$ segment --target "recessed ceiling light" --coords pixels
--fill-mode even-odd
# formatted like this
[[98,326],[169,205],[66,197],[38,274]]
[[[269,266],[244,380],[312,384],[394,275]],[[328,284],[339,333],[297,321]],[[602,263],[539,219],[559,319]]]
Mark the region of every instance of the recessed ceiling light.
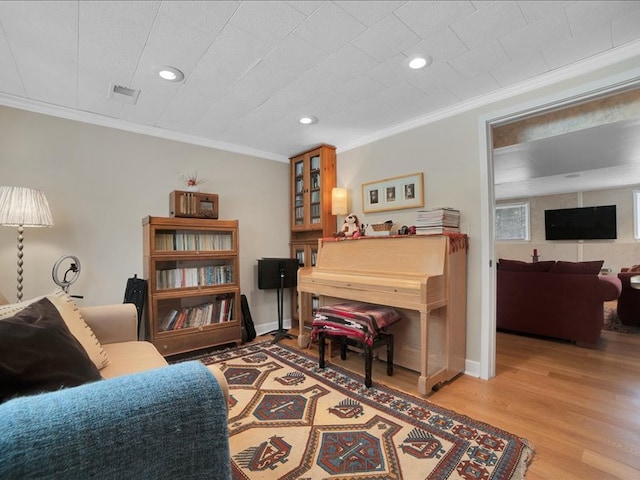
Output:
[[158,68],[158,75],[163,79],[167,81],[174,82],[181,82],[184,78],[184,74],[179,70],[173,67],[167,66],[163,66]]
[[318,122],[318,120],[316,117],[310,116],[304,116],[299,119],[299,123],[303,124],[304,125],[314,124]]
[[432,60],[432,58],[428,56],[423,57],[421,56],[416,56],[409,59],[408,60],[408,66],[412,69],[421,69],[431,64]]

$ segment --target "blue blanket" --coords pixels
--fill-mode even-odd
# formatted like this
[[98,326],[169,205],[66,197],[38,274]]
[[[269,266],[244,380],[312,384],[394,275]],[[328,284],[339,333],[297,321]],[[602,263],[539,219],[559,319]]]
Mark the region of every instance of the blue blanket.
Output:
[[224,395],[213,375],[200,362],[192,361],[145,372],[92,383],[55,392],[14,399],[0,405],[0,479],[61,479],[68,480],[107,479],[148,480],[231,479],[227,423],[227,408]]

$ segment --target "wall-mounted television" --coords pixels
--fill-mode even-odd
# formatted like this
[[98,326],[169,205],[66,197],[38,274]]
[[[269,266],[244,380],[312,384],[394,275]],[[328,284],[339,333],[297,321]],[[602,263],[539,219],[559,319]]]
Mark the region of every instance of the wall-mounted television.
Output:
[[613,205],[600,206],[545,210],[545,230],[546,240],[583,240],[606,239],[617,239],[616,205]]

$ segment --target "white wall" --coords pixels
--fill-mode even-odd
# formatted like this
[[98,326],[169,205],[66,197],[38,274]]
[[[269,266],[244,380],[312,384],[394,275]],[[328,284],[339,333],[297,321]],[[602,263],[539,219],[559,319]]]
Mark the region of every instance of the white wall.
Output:
[[[24,300],[51,291],[56,287],[51,277],[51,268],[60,256],[70,254],[77,256],[82,263],[82,272],[77,282],[72,285],[70,293],[85,296],[77,303],[84,305],[122,302],[127,278],[137,274],[142,277],[142,219],[148,215],[169,217],[169,193],[182,187],[180,175],[196,172],[208,181],[201,186],[201,191],[219,194],[221,219],[239,219],[241,292],[248,297],[254,322],[264,325],[267,332],[277,324],[277,311],[274,292],[257,290],[256,270],[258,257],[289,256],[288,208],[289,200],[288,164],[280,162],[117,130],[0,106],[0,185],[27,186],[42,189],[47,196],[55,224],[53,228],[25,228],[24,265]],[[10,300],[16,300],[16,228],[0,227],[0,290]]]
[[[425,208],[452,207],[460,210],[463,231],[469,235],[467,294],[467,366],[479,374],[484,337],[496,334],[487,330],[490,321],[483,316],[482,284],[491,280],[483,277],[483,251],[491,251],[490,258],[494,259],[493,245],[483,245],[482,204],[482,191],[492,179],[483,178],[482,163],[486,163],[485,152],[480,151],[480,136],[486,133],[479,127],[480,119],[494,119],[550,104],[601,88],[603,84],[613,84],[638,73],[637,59],[622,61],[565,79],[525,93],[514,93],[513,97],[486,103],[476,108],[391,136],[348,150],[338,150],[338,185],[348,188],[351,205],[350,210],[361,216],[361,187],[362,183],[423,171],[425,179]],[[393,220],[396,225],[414,225],[416,209],[362,215],[365,224]]]
[[480,280],[479,275],[480,229],[480,165],[478,159],[477,115],[460,115],[390,137],[360,148],[338,153],[338,185],[348,187],[351,211],[356,212],[364,223],[379,223],[389,220],[394,221],[394,230],[403,225],[415,225],[416,209],[399,210],[362,215],[361,184],[390,177],[420,172],[424,172],[425,208],[452,207],[461,210],[461,229],[469,235],[467,315],[468,333],[467,357],[478,360],[480,355],[477,340],[480,328]]

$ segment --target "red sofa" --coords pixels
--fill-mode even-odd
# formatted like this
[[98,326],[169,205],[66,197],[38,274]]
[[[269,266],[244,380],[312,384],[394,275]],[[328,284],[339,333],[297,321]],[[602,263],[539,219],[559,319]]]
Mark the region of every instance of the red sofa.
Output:
[[500,259],[497,270],[497,329],[568,340],[583,346],[593,347],[597,342],[604,324],[604,302],[617,299],[621,292],[621,280],[614,276],[598,276],[604,261],[582,262],[547,261],[532,263]]

